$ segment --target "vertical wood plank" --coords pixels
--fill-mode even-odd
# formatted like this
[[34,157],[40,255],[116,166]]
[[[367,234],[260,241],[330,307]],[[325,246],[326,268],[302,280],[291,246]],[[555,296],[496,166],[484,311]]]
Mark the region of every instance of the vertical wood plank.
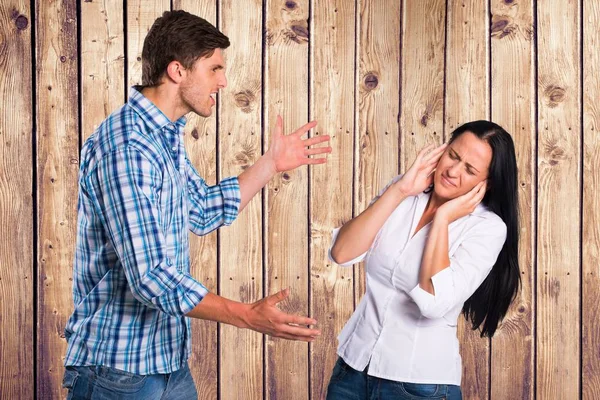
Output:
[[311,369],[311,399],[323,399],[336,357],[337,342],[336,338],[353,311],[353,270],[335,266],[328,260],[327,251],[330,245],[332,229],[341,225],[352,217],[352,208],[354,113],[354,76],[355,54],[354,38],[355,26],[355,3],[343,0],[312,0],[311,39],[311,96],[311,118],[320,122],[315,134],[331,134],[330,144],[333,150],[327,164],[310,168],[310,255],[311,287],[310,300],[311,314],[317,321],[322,333],[321,337],[310,345]]
[[[520,292],[492,341],[491,398],[500,397],[529,399],[533,398],[534,351],[533,334],[533,294],[535,223],[535,202],[534,191],[535,171],[534,166],[535,154],[535,110],[534,87],[535,81],[533,57],[533,3],[526,1],[508,4],[499,0],[492,2],[491,46],[492,66],[492,119],[506,129],[513,137],[516,149],[519,174],[520,253],[521,280],[522,284]],[[510,64],[505,61],[513,60]]]
[[81,108],[82,142],[86,140],[106,117],[123,104],[125,91],[124,84],[124,52],[123,1],[108,0],[101,2],[81,2],[81,61],[82,103]]
[[[303,167],[276,176],[269,184],[265,193],[266,227],[265,231],[266,249],[265,278],[267,294],[272,294],[286,287],[290,287],[290,297],[279,307],[288,313],[308,315],[308,201],[308,167]],[[270,142],[270,129],[274,126],[278,114],[282,114],[285,134],[308,122],[308,28],[309,0],[285,2],[278,0],[268,0],[265,4],[266,20],[265,63],[265,109],[264,150]],[[308,399],[308,345],[303,342],[295,342],[267,337],[265,351],[266,399]]]
[[419,151],[427,145],[433,142],[441,143],[443,139],[444,111],[444,54],[446,10],[446,2],[442,0],[430,0],[420,3],[405,0],[403,15],[403,46],[402,83],[401,128],[402,172],[409,168]]
[[533,2],[529,0],[508,3],[501,0],[495,0],[491,3],[492,9],[491,34],[491,50],[492,120],[502,126],[512,135],[515,145],[519,175],[520,255],[521,289],[492,341],[491,366],[491,398],[532,399],[534,374],[534,315],[533,292],[535,233],[535,151],[536,142],[535,123],[535,86]]
[[[358,215],[367,208],[368,204],[398,171],[398,148],[400,104],[400,90],[399,79],[400,59],[401,1],[383,2],[372,0],[359,0],[359,13],[357,35],[358,54],[356,91],[357,97],[355,114],[358,120],[358,129],[356,134],[355,165],[356,174],[354,188],[354,215]],[[358,304],[366,289],[365,271],[364,262],[355,268],[355,303]]]
[[[219,132],[220,154],[220,176],[225,177],[239,174],[261,156],[262,59],[262,1],[254,0],[241,3],[231,0],[220,0],[220,29],[229,37],[232,44],[225,52],[228,75],[228,87],[220,98]],[[232,226],[220,231],[220,255],[219,276],[221,293],[224,297],[248,303],[263,298],[262,239],[262,197],[259,193],[243,211]],[[235,399],[240,398],[257,399],[263,397],[263,336],[250,330],[241,330],[228,325],[222,325],[220,335],[220,355],[221,359],[220,382],[221,399]]]
[[63,398],[66,393],[61,387],[66,344],[64,333],[66,322],[73,309],[72,290],[72,267],[76,228],[77,190],[77,178],[79,163],[78,89],[76,84],[78,71],[77,34],[77,9],[75,0],[67,0],[60,2],[37,1],[36,6],[36,86],[37,105],[36,109],[37,135],[38,250],[38,362],[37,366],[38,394],[40,398]]
[[600,78],[600,55],[598,51],[600,44],[600,30],[597,25],[600,20],[600,3],[593,0],[584,0],[583,19],[583,123],[584,141],[583,186],[583,233],[582,244],[583,248],[582,327],[582,356],[583,361],[582,380],[582,397],[586,400],[596,399],[600,391],[600,330],[597,325],[600,318],[600,256],[600,197],[598,193],[600,186]]
[[127,42],[127,48],[126,52],[127,56],[127,90],[134,85],[140,85],[142,82],[142,58],[143,42],[149,30],[156,19],[162,15],[164,11],[170,10],[170,0],[126,0],[127,10],[127,24],[126,28]]
[[9,0],[0,4],[0,54],[0,90],[3,105],[0,109],[0,229],[0,304],[0,398],[13,399],[26,399],[34,397],[34,366],[33,356],[34,340],[33,333],[35,317],[33,313],[34,291],[33,283],[34,241],[33,233],[32,174],[33,93],[32,80],[31,27],[34,22],[29,1]]
[[[192,319],[192,354],[189,361],[190,370],[195,381],[199,399],[216,399],[218,395],[218,348],[217,323],[212,321]],[[215,106],[212,115],[208,118],[204,118],[192,113],[188,114],[188,121],[185,127],[185,144],[189,159],[209,185],[217,184],[216,115],[217,111]],[[217,232],[213,231],[208,235],[200,237],[190,233],[190,250],[191,274],[201,282],[213,293],[217,293]],[[199,16],[216,26],[216,1],[174,0],[172,9],[182,9]]]
[[[448,2],[446,78],[446,129],[445,134],[447,139],[452,130],[469,121],[489,118],[489,98],[488,75],[489,60],[488,53],[488,13],[487,2],[476,0],[467,0],[458,2]],[[488,399],[489,383],[489,339],[479,338],[479,333],[470,329],[471,324],[466,322],[464,318],[459,318],[458,334],[463,364],[462,387],[463,395],[469,399]]]
[[537,398],[544,399],[549,398],[574,399],[579,397],[580,351],[580,273],[579,269],[580,257],[580,131],[580,12],[578,0],[551,1],[541,0],[537,4],[538,62],[538,217],[537,342]]

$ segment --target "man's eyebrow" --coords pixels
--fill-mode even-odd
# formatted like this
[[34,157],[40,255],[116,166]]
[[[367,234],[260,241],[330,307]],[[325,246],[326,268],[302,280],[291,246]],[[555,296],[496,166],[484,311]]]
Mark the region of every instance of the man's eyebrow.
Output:
[[[462,160],[460,156],[454,149],[450,148],[450,150],[453,154],[458,160]],[[468,167],[475,170],[475,171],[480,172],[478,169],[471,164],[467,163],[465,163],[467,166]]]

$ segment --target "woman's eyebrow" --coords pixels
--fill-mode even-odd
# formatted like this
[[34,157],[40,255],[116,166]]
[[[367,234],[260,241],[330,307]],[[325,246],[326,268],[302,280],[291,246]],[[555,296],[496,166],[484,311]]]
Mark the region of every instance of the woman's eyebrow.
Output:
[[[456,158],[460,161],[462,160],[460,156],[454,149],[450,148],[450,150]],[[469,168],[473,169],[479,173],[480,171],[475,167],[472,164],[468,163],[465,162],[465,163]]]

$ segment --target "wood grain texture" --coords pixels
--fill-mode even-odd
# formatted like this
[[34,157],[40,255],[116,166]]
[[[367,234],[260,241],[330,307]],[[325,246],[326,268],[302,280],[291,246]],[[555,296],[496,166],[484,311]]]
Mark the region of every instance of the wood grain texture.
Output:
[[26,399],[34,397],[34,325],[35,317],[33,308],[35,286],[33,276],[34,246],[32,187],[33,176],[32,169],[33,98],[32,75],[31,32],[34,21],[28,1],[10,0],[0,4],[0,91],[3,105],[0,109],[0,238],[0,355],[0,398],[13,399]]
[[600,392],[600,331],[598,323],[600,319],[600,257],[600,197],[597,193],[600,189],[600,75],[600,55],[598,51],[600,44],[600,31],[597,26],[600,19],[600,3],[592,0],[585,0],[583,12],[583,137],[584,143],[583,166],[583,231],[582,244],[583,248],[582,311],[582,399],[587,400],[595,400]]
[[[401,29],[401,2],[387,4],[373,0],[358,0],[357,53],[357,80],[355,90],[357,101],[355,102],[357,123],[355,154],[354,216],[365,210],[370,202],[398,171],[399,138],[400,92],[399,88],[400,50],[399,40]],[[355,303],[357,306],[366,289],[365,267],[363,262],[355,267]]]
[[102,2],[81,2],[81,81],[82,87],[81,108],[82,142],[89,137],[105,118],[124,103],[125,96],[124,79],[124,61],[125,57],[123,15],[123,1],[107,0]]
[[76,234],[77,178],[79,163],[79,145],[77,69],[78,58],[77,47],[77,9],[75,0],[66,0],[61,2],[47,2],[41,1],[36,3],[36,87],[37,154],[38,242],[38,337],[37,392],[38,398],[49,399],[65,397],[66,393],[61,387],[64,369],[63,365],[66,349],[64,330],[67,320],[73,310],[72,287],[72,266]]
[[311,4],[312,15],[311,24],[311,118],[320,121],[314,135],[327,134],[331,136],[330,144],[333,150],[328,159],[328,163],[310,168],[310,229],[311,315],[317,320],[322,336],[310,345],[311,369],[311,399],[323,399],[336,358],[337,342],[336,338],[353,311],[353,270],[336,266],[328,260],[327,252],[331,242],[332,229],[340,226],[352,217],[352,202],[354,118],[355,12],[355,3],[342,0],[327,1],[313,0]]
[[505,128],[512,135],[515,145],[518,168],[520,231],[519,261],[521,273],[521,289],[492,341],[491,354],[491,398],[533,399],[534,366],[533,362],[534,348],[534,310],[533,295],[534,291],[535,205],[535,149],[536,144],[535,121],[535,74],[533,32],[533,2],[525,0],[508,3],[502,0],[494,0],[491,4],[492,9],[491,34],[491,69],[492,120]]
[[[192,354],[188,362],[198,391],[198,399],[203,400],[217,399],[218,393],[218,342],[217,323],[211,321],[192,319]],[[192,113],[188,114],[188,119],[185,129],[184,141],[189,159],[209,186],[218,183],[217,170],[217,146],[216,123],[217,110],[215,106],[212,115],[208,118],[204,118]],[[218,275],[217,266],[217,230],[207,235],[200,237],[190,233],[190,249],[191,275],[204,284],[212,293],[217,293],[217,279]],[[172,9],[182,9],[205,19],[216,26],[217,22],[216,11],[216,0],[205,1],[185,0],[174,0]]]
[[[267,148],[276,113],[283,113],[287,133],[311,118],[320,123],[313,133],[333,135],[329,164],[300,169],[276,177],[231,227],[191,241],[192,274],[214,292],[220,284],[224,296],[251,302],[290,285],[292,298],[280,306],[287,311],[315,316],[324,334],[309,347],[203,321],[193,321],[193,354],[189,362],[201,399],[322,399],[336,358],[337,336],[364,292],[364,271],[337,268],[326,260],[332,230],[364,209],[373,195],[398,170],[405,170],[419,148],[429,142],[446,140],[449,133],[464,121],[488,117],[506,127],[515,140],[519,170],[521,231],[520,258],[523,287],[491,345],[461,327],[464,398],[595,399],[600,391],[600,306],[600,225],[598,192],[600,163],[599,36],[600,5],[594,0],[403,1],[399,0],[256,0],[239,2],[231,0],[138,0],[44,1],[4,0],[0,5],[0,88],[4,100],[0,118],[0,252],[0,398],[65,398],[61,383],[66,345],[62,332],[72,309],[72,267],[76,233],[77,177],[80,139],[86,139],[106,116],[124,102],[130,84],[141,83],[141,44],[154,20],[171,7],[188,10],[216,23],[230,36],[233,45],[225,51],[230,85],[221,94],[219,116],[188,119],[185,138],[189,157],[210,185],[227,176],[238,174]],[[82,43],[78,54],[78,30]]]
[[[308,315],[308,167],[302,167],[295,170],[276,175],[265,190],[265,256],[266,294],[273,294],[289,286],[291,296],[279,307],[290,314]],[[270,0],[265,3],[266,20],[264,101],[265,105],[264,151],[270,142],[270,131],[274,126],[278,113],[283,117],[285,134],[289,133],[308,122],[308,0],[289,2]],[[308,399],[308,344],[266,337],[265,360],[265,395],[267,399]]]
[[[239,2],[232,0],[220,0],[220,30],[230,38],[231,46],[224,52],[228,74],[228,88],[223,91],[220,100],[219,130],[220,158],[220,176],[225,177],[239,174],[261,156],[262,64],[262,2],[258,0]],[[220,255],[219,274],[221,295],[227,298],[247,303],[256,301],[263,297],[263,278],[262,195],[258,193],[239,216],[232,226],[220,230]],[[222,325],[220,333],[220,391],[222,399],[258,399],[263,397],[263,336],[251,330],[243,330],[227,325]]]
[[142,84],[142,58],[143,42],[149,30],[156,19],[162,15],[164,11],[170,10],[170,0],[127,0],[126,4],[127,22],[126,30],[127,40],[127,84],[128,88],[134,85],[138,85]]
[[[445,134],[446,140],[455,128],[469,121],[489,118],[489,91],[488,82],[489,60],[489,28],[487,2],[476,0],[466,0],[459,2],[448,2],[446,72],[445,125]],[[489,388],[489,339],[479,338],[479,331],[471,331],[471,324],[463,318],[459,318],[458,336],[460,343],[460,350],[463,362],[462,389],[464,397],[468,399],[487,399]]]
[[580,351],[580,299],[580,179],[580,131],[580,18],[579,1],[539,1],[537,6],[538,36],[538,184],[537,291],[537,379],[536,396],[541,399],[549,398],[572,399],[579,397]]
[[430,143],[441,143],[443,139],[444,109],[444,57],[446,2],[442,0],[430,0],[420,3],[405,0],[403,10],[402,84],[401,125],[401,172],[406,171],[411,165],[419,151]]

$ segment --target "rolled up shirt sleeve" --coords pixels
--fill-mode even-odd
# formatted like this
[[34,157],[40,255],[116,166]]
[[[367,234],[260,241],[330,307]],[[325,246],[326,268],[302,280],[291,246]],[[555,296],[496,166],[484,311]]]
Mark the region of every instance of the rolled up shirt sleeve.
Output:
[[331,245],[328,251],[328,257],[330,261],[334,263],[343,267],[346,267],[351,266],[356,263],[361,262],[365,257],[368,252],[369,251],[367,251],[353,259],[348,261],[344,263],[338,263],[332,256],[332,250],[335,243],[341,227],[337,227],[339,228],[335,228],[332,232],[332,236]]
[[[332,234],[331,245],[328,251],[328,257],[330,261],[334,263],[343,267],[347,267],[359,262],[363,261],[367,254],[368,254],[368,250],[355,258],[344,263],[339,263],[333,259],[331,252],[336,241],[341,227],[333,229]],[[403,175],[397,175],[373,198],[369,204],[369,206],[373,204],[376,200],[380,198],[383,194],[391,185],[399,180]],[[370,250],[376,242],[381,232],[381,228],[370,247]]]
[[166,236],[161,219],[158,194],[162,178],[156,166],[136,149],[126,148],[104,156],[86,182],[87,189],[94,194],[96,201],[96,211],[101,217],[109,235],[111,243],[117,254],[133,296],[143,304],[174,316],[185,315],[195,307],[208,292],[205,286],[186,273],[179,270],[168,256]]
[[188,159],[187,162],[187,185],[189,204],[189,230],[199,236],[207,234],[221,226],[227,226],[231,225],[238,215],[241,201],[241,194],[237,177],[224,178],[218,185],[208,186],[198,173]]
[[506,239],[506,224],[498,217],[484,219],[472,228],[450,259],[450,265],[431,277],[434,289],[434,295],[426,291],[417,284],[408,294],[418,306],[423,316],[427,318],[441,318],[456,306],[463,303],[472,295],[485,279],[494,265]]

